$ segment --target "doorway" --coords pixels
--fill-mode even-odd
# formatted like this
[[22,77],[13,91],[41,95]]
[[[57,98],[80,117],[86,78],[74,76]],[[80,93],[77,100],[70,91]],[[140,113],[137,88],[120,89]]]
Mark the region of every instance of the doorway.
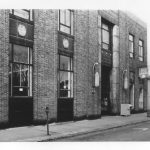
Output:
[[134,84],[131,84],[129,88],[129,102],[132,106],[134,110]]
[[102,71],[101,78],[102,81],[100,82],[102,83],[101,86],[101,104],[102,112],[101,110],[102,115],[106,115],[110,114],[111,110],[110,105],[110,75],[111,67],[103,66],[102,65],[102,69],[101,73]]

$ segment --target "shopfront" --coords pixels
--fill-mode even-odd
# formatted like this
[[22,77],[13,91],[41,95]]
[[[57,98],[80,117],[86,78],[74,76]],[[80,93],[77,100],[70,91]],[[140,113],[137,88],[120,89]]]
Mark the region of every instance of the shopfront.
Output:
[[10,12],[9,25],[10,29],[9,40],[9,89],[9,121],[11,125],[22,125],[27,124],[32,122],[33,116],[33,106],[32,87],[32,83],[33,61],[32,57],[33,49],[33,25],[32,14],[30,10],[11,10]]
[[59,18],[58,45],[58,62],[59,60],[58,67],[58,96],[57,115],[57,121],[66,121],[73,120],[73,104],[74,100],[73,89],[73,54],[74,46],[73,27],[73,11],[71,10],[59,10]]

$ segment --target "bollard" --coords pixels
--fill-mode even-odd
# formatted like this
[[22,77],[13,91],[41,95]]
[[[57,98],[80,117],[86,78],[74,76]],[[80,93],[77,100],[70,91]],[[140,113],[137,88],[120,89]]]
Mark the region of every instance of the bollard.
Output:
[[49,122],[48,116],[49,112],[49,108],[50,107],[46,106],[45,110],[47,118],[46,125],[47,123],[47,135],[49,135],[49,123],[48,120]]

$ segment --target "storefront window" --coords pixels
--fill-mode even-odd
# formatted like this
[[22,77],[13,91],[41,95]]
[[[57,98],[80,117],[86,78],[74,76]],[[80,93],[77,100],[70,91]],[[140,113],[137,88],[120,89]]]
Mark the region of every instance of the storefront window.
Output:
[[73,97],[73,77],[72,62],[72,58],[70,57],[65,56],[61,55],[59,57],[60,62],[59,69],[59,97],[69,97],[67,98]]
[[61,31],[65,33],[73,35],[73,11],[71,10],[59,10],[59,31]]
[[9,84],[10,96],[32,96],[32,58],[32,49],[28,47],[12,44],[10,44],[10,52],[9,57],[13,58],[8,60],[10,60],[9,67]]

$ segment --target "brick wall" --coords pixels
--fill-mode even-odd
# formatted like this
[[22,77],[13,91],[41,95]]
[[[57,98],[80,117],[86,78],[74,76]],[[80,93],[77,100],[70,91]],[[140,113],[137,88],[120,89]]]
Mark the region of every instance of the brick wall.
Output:
[[96,116],[100,114],[100,107],[99,109],[100,102],[100,98],[99,100],[97,96],[98,92],[97,90],[95,94],[92,94],[92,89],[93,91],[92,84],[92,80],[93,82],[92,75],[92,68],[94,64],[94,63],[98,61],[98,53],[99,55],[98,48],[98,32],[97,25],[98,27],[97,18],[97,11],[87,11],[89,10],[84,11],[78,10],[79,11],[75,11],[75,41],[74,46],[75,44],[74,51],[74,114],[75,118],[85,117]]
[[35,10],[34,27],[34,49],[33,56],[34,54],[33,61],[34,66],[33,69],[33,91],[34,111],[34,120],[38,121],[42,121],[46,119],[45,111],[45,107],[49,105],[50,111],[49,118],[54,119],[56,119],[57,111],[57,62],[58,64],[57,56],[57,11],[55,10]]
[[[128,79],[129,77],[129,71],[133,71],[135,74],[135,110],[137,111],[139,110],[138,106],[139,102],[139,91],[140,85],[138,77],[139,71],[138,73],[138,68],[141,67],[146,67],[147,63],[147,29],[133,19],[131,19],[128,15],[121,11],[119,11],[119,19],[120,37],[120,78],[120,99],[121,103],[129,103],[129,90],[125,91],[123,89],[123,82],[122,78],[123,74],[123,70],[126,69],[128,70]],[[128,38],[129,34],[130,33],[134,35],[134,42],[135,58],[131,59],[129,57]],[[138,58],[139,53],[138,49],[138,45],[139,39],[143,40],[144,42],[144,62],[140,62]],[[144,81],[144,109],[146,109],[146,103],[147,85],[146,81]]]
[[8,122],[8,68],[9,70],[8,65],[9,59],[8,55],[9,41],[9,15],[8,10],[0,10],[0,21],[1,19],[0,28],[0,123],[4,123]]

